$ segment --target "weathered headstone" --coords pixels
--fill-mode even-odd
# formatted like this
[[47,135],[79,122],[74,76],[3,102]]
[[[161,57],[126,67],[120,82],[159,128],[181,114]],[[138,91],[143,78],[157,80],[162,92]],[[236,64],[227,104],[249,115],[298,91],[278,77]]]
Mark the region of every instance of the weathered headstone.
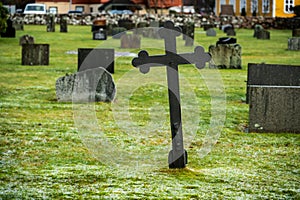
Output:
[[210,36],[215,37],[217,35],[216,31],[212,28],[210,28],[206,30],[206,36]]
[[270,40],[270,32],[266,30],[262,30],[258,32],[257,33],[257,39]]
[[24,44],[34,44],[34,37],[29,35],[24,35],[20,37],[19,41],[19,45],[22,46]]
[[152,38],[155,39],[160,39],[160,35],[158,34],[159,26],[159,22],[157,21],[151,21],[148,28],[147,27],[146,31],[143,32],[143,36],[146,37]]
[[19,30],[23,31],[24,29],[24,21],[22,20],[14,20],[13,23],[13,28],[14,26],[15,30]]
[[279,65],[257,64],[248,63],[247,97],[247,101],[249,102],[249,132],[270,132],[274,133],[283,132],[289,132],[300,133],[300,108],[299,104],[300,100],[300,66]]
[[22,47],[22,65],[49,65],[49,44],[23,44]]
[[293,38],[289,38],[288,41],[288,50],[300,50],[300,37],[291,37]]
[[113,101],[116,91],[115,85],[111,74],[101,67],[97,68],[84,71],[58,78],[56,82],[56,92],[57,100],[61,102],[97,102],[101,101],[108,102]]
[[68,32],[67,16],[65,15],[61,15],[60,18],[60,32]]
[[237,40],[236,38],[226,37],[221,37],[216,43],[216,45],[210,45],[209,48],[209,52],[212,56],[212,58],[209,64],[210,69],[211,68],[216,68],[225,69],[230,68],[237,69],[241,69],[241,65],[242,61],[241,57],[242,49],[240,45],[236,44]]
[[139,35],[135,34],[125,34],[121,36],[121,48],[140,48],[141,44],[141,37]]
[[55,15],[51,14],[47,15],[47,32],[55,32]]
[[233,27],[231,28],[227,28],[226,31],[227,36],[236,36],[236,33]]
[[96,68],[101,67],[105,68],[108,72],[113,73],[114,73],[114,49],[102,49],[84,48],[79,48],[78,51],[78,72],[82,71]]
[[1,37],[6,38],[15,38],[16,36],[16,31],[14,27],[13,28],[13,23],[11,19],[9,19],[7,20],[7,24],[6,31],[3,33],[1,33]]
[[191,64],[195,63],[197,68],[201,69],[201,68],[205,67],[205,63],[210,60],[210,55],[207,53],[205,53],[203,48],[199,46],[195,48],[195,53],[177,54],[176,43],[176,37],[180,35],[181,28],[177,27],[174,27],[174,25],[171,21],[167,21],[162,29],[159,30],[159,34],[165,41],[165,55],[149,56],[147,51],[143,51],[139,52],[138,57],[133,59],[132,62],[133,66],[138,67],[141,72],[145,73],[149,72],[151,66],[167,66],[167,72],[168,92],[169,96],[170,118],[172,137],[172,149],[169,154],[168,161],[169,159],[169,168],[184,168],[187,163],[187,153],[183,145],[182,123],[181,118],[180,93],[179,90],[178,65],[181,64]]
[[264,30],[263,26],[258,24],[257,23],[254,27],[254,32],[253,37],[257,38],[258,37],[258,33],[263,30]]

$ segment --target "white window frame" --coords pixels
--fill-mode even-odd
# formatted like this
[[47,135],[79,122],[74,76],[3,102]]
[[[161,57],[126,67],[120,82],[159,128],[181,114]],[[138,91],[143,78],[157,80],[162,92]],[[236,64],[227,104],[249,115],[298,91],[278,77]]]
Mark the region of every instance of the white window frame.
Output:
[[[270,0],[262,0],[262,13],[270,13]],[[264,9],[267,8],[267,10]]]
[[245,0],[240,0],[240,12],[242,12],[242,8],[245,8],[245,12],[247,12],[247,1]]
[[295,3],[295,1],[293,0],[283,0],[284,2],[284,13],[292,13],[294,12],[289,9],[292,7],[294,7]]
[[254,2],[256,6],[256,11],[255,9],[257,15],[258,13],[258,0],[251,0],[251,13],[253,13],[254,12],[253,8],[254,6]]

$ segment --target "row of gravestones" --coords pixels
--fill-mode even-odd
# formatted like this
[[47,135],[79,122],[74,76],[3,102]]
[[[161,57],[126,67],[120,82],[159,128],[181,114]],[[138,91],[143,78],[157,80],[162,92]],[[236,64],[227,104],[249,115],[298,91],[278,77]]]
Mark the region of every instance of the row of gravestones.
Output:
[[[300,66],[266,65],[268,64],[248,64],[247,94],[247,101],[249,104],[249,132],[293,132],[300,133],[300,112],[298,104],[300,100],[300,84],[299,80],[300,74]],[[112,101],[116,93],[116,89],[110,73],[114,73],[114,49],[78,49],[78,72],[74,74],[65,76],[56,80],[56,93],[58,101]],[[22,64],[27,65],[34,65],[34,62],[23,62],[23,57],[28,58],[37,53],[36,57],[42,58],[49,57],[49,45],[40,45],[28,44],[35,40],[28,36],[24,36],[20,41],[20,45],[23,41],[22,52],[26,52],[29,48],[31,53],[22,55]],[[220,38],[216,45],[219,49],[218,51],[225,51],[231,47],[239,49],[234,38]],[[216,60],[210,63],[215,65]],[[214,58],[213,52],[210,50],[213,58]],[[45,61],[48,59],[41,59]],[[105,68],[98,68],[102,66]],[[43,54],[40,52],[46,52]]]

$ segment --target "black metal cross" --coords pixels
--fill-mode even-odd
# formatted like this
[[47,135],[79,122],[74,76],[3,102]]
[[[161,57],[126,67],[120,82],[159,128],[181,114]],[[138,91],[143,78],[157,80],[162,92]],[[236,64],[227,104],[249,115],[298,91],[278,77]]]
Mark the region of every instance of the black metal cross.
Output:
[[211,57],[209,53],[205,53],[203,47],[198,46],[194,49],[194,53],[177,54],[176,45],[176,37],[181,34],[181,29],[178,27],[174,27],[174,23],[170,21],[166,21],[163,28],[159,29],[159,35],[164,39],[165,43],[165,55],[161,55],[149,56],[147,51],[140,51],[137,58],[132,59],[132,65],[139,68],[142,73],[148,73],[151,66],[167,66],[167,74],[168,90],[169,100],[170,118],[172,137],[172,149],[169,154],[168,160],[169,164],[169,168],[184,168],[187,163],[187,153],[184,148],[183,141],[182,126],[181,117],[180,94],[179,89],[178,66],[180,64],[196,64],[196,67],[200,69],[205,67],[205,63],[209,61]]

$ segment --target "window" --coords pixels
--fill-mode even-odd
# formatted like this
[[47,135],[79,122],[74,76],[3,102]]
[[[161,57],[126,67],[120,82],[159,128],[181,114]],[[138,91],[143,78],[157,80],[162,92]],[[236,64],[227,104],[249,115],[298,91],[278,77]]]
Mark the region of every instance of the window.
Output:
[[257,13],[258,5],[258,0],[251,0],[251,12],[256,14]]
[[49,7],[49,13],[53,14],[57,14],[58,12],[58,8],[56,7]]
[[290,9],[293,7],[294,7],[294,0],[284,0],[284,12],[287,13],[292,13],[294,12]]
[[262,3],[262,13],[269,13],[270,11],[270,0],[263,0]]
[[246,7],[247,3],[246,5],[246,0],[240,0],[240,11],[242,16],[245,16],[246,14]]
[[77,6],[76,5],[75,10],[83,13],[84,11],[84,6]]

